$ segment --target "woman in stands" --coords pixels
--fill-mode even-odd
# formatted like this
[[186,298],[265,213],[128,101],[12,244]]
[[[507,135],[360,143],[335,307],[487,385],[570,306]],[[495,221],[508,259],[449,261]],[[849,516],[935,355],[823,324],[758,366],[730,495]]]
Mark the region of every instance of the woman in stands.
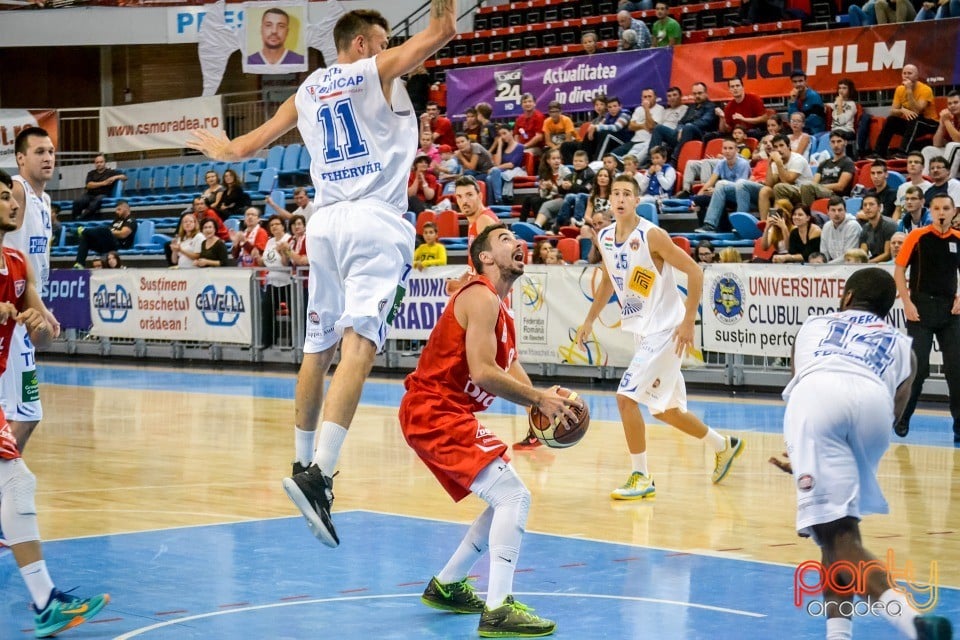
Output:
[[798,111],[790,115],[789,121],[790,131],[787,135],[790,141],[790,147],[792,151],[801,155],[806,159],[809,159],[811,136],[803,131],[805,121],[805,117],[803,113]]
[[545,151],[542,157],[539,173],[539,205],[535,223],[543,229],[547,229],[547,223],[552,228],[563,202],[563,197],[572,185],[570,178],[573,172],[563,164],[559,149],[550,149]]
[[854,148],[852,143],[857,137],[857,114],[858,110],[857,99],[857,92],[853,81],[847,77],[838,81],[837,95],[832,107],[832,113],[831,132],[839,133],[848,142],[846,153],[849,157],[854,158]]
[[123,269],[122,261],[120,256],[117,251],[109,251],[105,257],[104,264],[104,268],[109,269]]
[[225,189],[220,200],[220,207],[218,211],[223,220],[234,215],[242,217],[245,210],[251,203],[249,195],[245,192],[241,183],[236,173],[232,169],[228,169],[224,172],[223,179]]
[[790,200],[783,198],[776,201],[769,211],[766,225],[761,241],[761,248],[765,251],[774,250],[773,258],[788,254],[788,240],[793,227],[792,217],[794,206]]
[[609,211],[610,207],[609,199],[612,177],[608,169],[601,167],[597,172],[594,178],[593,185],[588,199],[584,216],[584,224],[591,224],[594,218],[594,214],[600,214]]
[[199,258],[195,262],[195,266],[200,267],[213,267],[228,266],[229,260],[227,249],[225,244],[217,235],[217,222],[211,218],[204,218],[200,226],[201,234],[203,238],[201,245],[200,254]]
[[551,246],[550,241],[542,239],[536,242],[532,251],[532,264],[546,264],[546,259],[548,258]]
[[820,251],[820,229],[813,221],[811,213],[804,206],[798,206],[793,209],[792,218],[794,226],[788,238],[788,250],[786,254],[776,255],[772,258],[774,263],[806,263],[811,255]]
[[783,132],[784,126],[782,121],[779,115],[772,115],[766,122],[766,126],[767,134],[771,136],[776,136]]
[[171,244],[171,264],[175,265],[180,268],[194,268],[196,260],[200,257],[201,246],[203,239],[199,229],[199,223],[195,214],[191,211],[183,214],[180,219],[177,233]]
[[288,263],[284,260],[285,252],[290,247],[291,237],[287,234],[281,216],[273,215],[268,220],[268,227],[270,235],[263,252],[256,259],[257,266],[267,267],[263,282],[264,286],[261,300],[262,334],[262,348],[271,348],[279,334],[278,314],[284,315],[289,305],[292,279]]
[[225,190],[224,186],[220,184],[220,180],[217,172],[213,170],[208,170],[205,175],[205,180],[207,188],[201,195],[208,208],[219,210],[222,197]]

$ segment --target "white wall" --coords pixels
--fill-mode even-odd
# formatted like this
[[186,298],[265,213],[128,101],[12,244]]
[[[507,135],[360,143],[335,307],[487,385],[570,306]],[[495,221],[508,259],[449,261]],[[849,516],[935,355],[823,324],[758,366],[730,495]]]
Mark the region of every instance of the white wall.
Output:
[[[196,34],[182,33],[178,37],[175,32],[178,14],[203,8],[177,8],[132,7],[126,8],[83,7],[41,10],[4,11],[0,27],[0,47],[35,47],[39,46],[157,44],[196,41]],[[395,25],[422,4],[422,0],[346,0],[341,3],[345,10],[358,9],[375,9],[383,13],[391,25]],[[459,26],[461,31],[472,28],[472,20],[466,18]],[[235,4],[229,4],[228,11],[239,7]],[[464,10],[461,5],[458,14]],[[310,3],[312,7],[319,3]]]

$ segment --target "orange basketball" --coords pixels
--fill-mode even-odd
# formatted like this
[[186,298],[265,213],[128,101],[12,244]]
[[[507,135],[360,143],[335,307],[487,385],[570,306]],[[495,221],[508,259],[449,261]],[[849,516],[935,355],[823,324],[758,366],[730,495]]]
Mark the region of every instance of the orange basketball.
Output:
[[[564,448],[572,446],[581,440],[586,433],[589,426],[590,417],[587,405],[584,403],[582,408],[573,407],[578,421],[569,426],[561,422],[559,418],[555,421],[551,421],[535,406],[530,410],[529,423],[534,435],[545,445],[552,448]],[[560,396],[576,399],[580,396],[575,392],[561,387],[557,391]]]

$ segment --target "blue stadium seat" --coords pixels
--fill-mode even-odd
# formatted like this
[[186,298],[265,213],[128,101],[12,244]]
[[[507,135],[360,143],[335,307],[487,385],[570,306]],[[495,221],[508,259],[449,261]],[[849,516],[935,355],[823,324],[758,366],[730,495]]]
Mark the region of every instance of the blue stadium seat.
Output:
[[302,145],[298,143],[292,143],[285,148],[281,162],[281,166],[278,172],[278,176],[291,176],[299,173],[299,165]]
[[754,240],[762,236],[762,232],[758,225],[758,219],[750,213],[738,212],[734,212],[729,215],[729,220],[736,234],[743,239]]
[[305,175],[310,175],[311,157],[307,148],[303,146],[300,153],[298,167],[298,173]]
[[642,202],[637,206],[636,211],[637,215],[649,221],[658,226],[659,226],[659,221],[656,204],[648,202]]
[[266,166],[266,161],[262,158],[253,158],[244,162],[244,170],[243,174],[245,187],[246,190],[253,190],[258,183],[259,178]]
[[134,249],[145,249],[154,248],[153,239],[155,228],[155,224],[153,220],[149,219],[138,220],[138,224],[134,239]]
[[268,153],[265,166],[275,168],[278,172],[281,168],[285,149],[282,145],[278,145],[271,148]]
[[193,193],[203,190],[199,188],[201,178],[198,175],[198,164],[192,163],[183,165],[183,172],[181,185],[182,192]]
[[260,176],[255,193],[251,193],[251,197],[263,197],[267,194],[271,193],[277,186],[278,182],[278,173],[276,169],[272,167],[268,167],[263,170]]
[[535,224],[523,222],[515,222],[509,227],[516,237],[529,242],[534,242],[535,236],[542,235],[544,234],[544,230]]

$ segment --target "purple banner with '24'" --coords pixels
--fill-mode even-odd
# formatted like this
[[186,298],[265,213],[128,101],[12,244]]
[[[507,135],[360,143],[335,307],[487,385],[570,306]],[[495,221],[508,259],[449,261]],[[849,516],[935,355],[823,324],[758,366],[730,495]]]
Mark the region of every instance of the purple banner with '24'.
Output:
[[513,118],[521,113],[521,95],[529,92],[535,97],[538,109],[545,112],[549,101],[560,101],[566,113],[590,111],[594,95],[598,93],[619,97],[625,107],[634,107],[640,103],[641,93],[644,88],[653,88],[659,97],[665,96],[669,83],[672,65],[672,49],[664,48],[590,55],[582,54],[574,57],[532,62],[519,62],[449,70],[446,75],[447,93],[447,114],[456,117],[462,115],[466,109],[484,101],[492,105],[494,118]]
[[90,272],[86,270],[60,270],[51,270],[48,285],[42,293],[43,301],[53,313],[63,329],[77,329],[86,330],[91,327],[91,319],[89,295],[90,285]]

